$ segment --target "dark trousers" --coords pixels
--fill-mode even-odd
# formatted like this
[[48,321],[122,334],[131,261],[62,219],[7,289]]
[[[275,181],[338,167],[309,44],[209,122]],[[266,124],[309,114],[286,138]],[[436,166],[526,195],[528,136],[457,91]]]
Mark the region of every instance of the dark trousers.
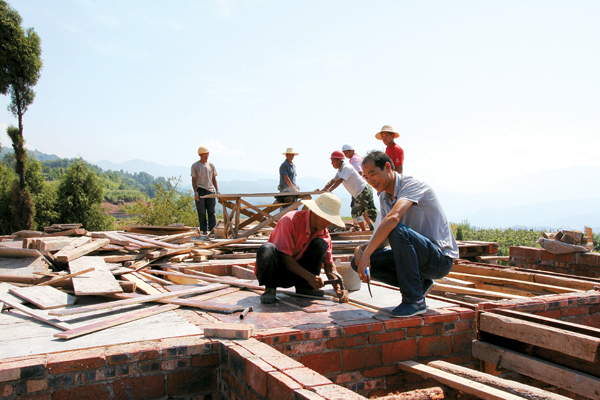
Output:
[[[403,303],[413,303],[423,299],[423,279],[438,279],[447,275],[452,270],[453,259],[443,255],[437,246],[424,236],[400,223],[390,233],[388,237],[391,249],[386,248],[377,250],[371,255],[370,262],[371,277],[380,281],[400,288]],[[357,270],[354,257],[351,262],[352,267]]]
[[[215,214],[216,198],[200,198],[197,200],[195,200],[199,221],[199,225],[202,232],[211,231],[216,225],[216,216]],[[214,193],[210,191],[199,187],[197,187],[198,196],[204,196]]]
[[[282,254],[273,243],[267,242],[262,245],[257,252],[256,263],[256,274],[260,285],[269,288],[298,286],[309,285],[307,281],[286,268],[282,260]],[[306,250],[297,262],[306,270],[315,275],[319,275],[321,271],[321,267],[324,261],[328,247],[327,243],[321,238],[315,238],[309,244]]]

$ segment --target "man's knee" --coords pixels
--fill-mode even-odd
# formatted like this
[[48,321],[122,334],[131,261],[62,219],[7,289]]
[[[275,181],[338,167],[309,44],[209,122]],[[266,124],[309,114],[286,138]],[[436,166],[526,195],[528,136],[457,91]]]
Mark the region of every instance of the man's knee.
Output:
[[263,243],[257,251],[257,262],[273,257],[278,256],[278,250],[276,246],[272,243],[268,242],[264,243]]
[[410,234],[410,228],[404,224],[400,223],[390,232],[390,233],[388,237],[391,245],[393,242],[409,242]]

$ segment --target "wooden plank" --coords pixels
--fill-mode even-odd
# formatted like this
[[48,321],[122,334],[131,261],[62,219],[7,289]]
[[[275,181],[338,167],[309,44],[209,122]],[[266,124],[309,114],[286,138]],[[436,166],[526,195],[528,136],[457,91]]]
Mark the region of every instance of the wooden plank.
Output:
[[73,250],[77,247],[84,245],[92,241],[93,239],[92,237],[84,236],[75,239],[70,243],[62,248],[60,251],[55,254],[55,257],[64,255]]
[[579,292],[581,290],[532,282],[527,282],[520,280],[511,279],[464,273],[449,272],[448,277],[474,282],[479,282],[491,284],[510,286],[524,289],[532,291],[546,292],[559,294],[564,293]]
[[244,238],[238,238],[229,240],[217,241],[217,242],[206,245],[196,246],[197,247],[192,250],[192,253],[195,253],[196,249],[210,249],[216,247],[226,246],[232,244],[236,244],[245,242],[247,240],[244,236]]
[[476,286],[475,282],[471,282],[464,280],[457,279],[453,278],[445,277],[440,279],[436,279],[435,282],[438,283],[454,286],[466,287],[475,288]]
[[48,281],[47,281],[37,284],[37,286],[53,285],[60,282],[70,279],[75,276],[81,275],[85,273],[90,272],[95,270],[93,266],[90,268],[84,269],[75,273],[68,274],[60,276],[59,276]]
[[426,378],[431,378],[445,385],[464,392],[478,397],[485,400],[521,400],[524,398],[507,392],[449,373],[412,361],[403,361],[398,363],[400,369],[404,371],[414,373]]
[[496,388],[527,399],[536,400],[570,400],[570,398],[518,382],[502,378],[461,366],[442,361],[432,361],[427,364],[428,366],[468,379]]
[[50,309],[64,307],[72,305],[76,302],[77,298],[50,286],[31,286],[29,287],[20,287],[10,288],[9,292],[16,295],[29,302],[43,309]]
[[35,273],[48,273],[48,265],[43,256],[41,256],[37,250],[32,250],[36,252],[35,257],[10,258],[0,257],[0,274],[7,276],[29,276]]
[[256,226],[240,235],[240,237],[247,237],[252,235],[260,231],[264,227],[272,223],[276,223],[280,218],[288,212],[296,209],[302,204],[300,200],[285,208],[281,211],[273,216],[267,218]]
[[139,235],[126,233],[122,233],[121,236],[128,238],[137,240],[152,244],[156,246],[175,249],[186,249],[189,247],[181,245],[177,245],[166,242],[153,239],[146,237],[140,237]]
[[22,312],[35,319],[63,330],[68,330],[72,328],[72,326],[55,318],[49,318],[45,312],[34,310],[21,304],[21,300],[16,298],[7,291],[13,286],[3,283],[0,286],[0,302]]
[[527,297],[505,293],[500,293],[496,292],[477,289],[467,288],[455,286],[440,284],[436,284],[433,289],[434,292],[446,292],[464,294],[479,296],[489,297],[503,299],[524,299]]
[[108,239],[97,239],[68,251],[64,252],[65,248],[59,252],[55,254],[55,257],[58,262],[67,263],[71,261],[86,255],[96,250],[109,243],[111,241]]
[[176,292],[164,293],[153,295],[142,295],[132,298],[87,306],[83,307],[73,308],[49,312],[50,315],[62,316],[67,315],[73,315],[93,311],[111,309],[124,306],[141,303],[157,301],[175,297],[202,293],[214,290],[214,288],[210,286],[204,286],[206,287],[195,288]]
[[518,353],[504,348],[480,341],[474,341],[472,347],[472,354],[474,358],[494,364],[499,368],[504,368],[562,388],[574,393],[593,399],[600,400],[600,379],[587,374]]
[[96,295],[110,293],[121,293],[122,289],[110,271],[108,266],[102,257],[96,257],[84,256],[69,262],[69,268],[72,274],[93,267],[94,271],[89,272],[73,277],[72,279],[74,290],[76,295]]
[[142,292],[148,295],[159,294],[161,292],[138,277],[131,273],[121,275],[122,279],[130,282],[134,282],[136,285],[136,289],[138,289]]
[[158,314],[178,308],[178,305],[168,304],[170,305],[164,305],[152,307],[143,310],[137,311],[99,322],[61,332],[54,334],[54,337],[65,339],[70,339],[88,334],[126,323],[148,317],[149,316]]
[[190,271],[190,273],[198,274],[196,276],[174,272],[166,271],[151,270],[147,272],[149,273],[168,276],[176,276],[200,279],[207,282],[228,284],[234,286],[251,289],[260,290],[264,291],[263,287],[239,281],[238,279],[233,278],[229,279],[221,278],[214,278],[203,276],[207,274],[203,274],[195,271]]
[[255,325],[251,324],[231,323],[220,323],[209,326],[205,326],[203,329],[205,338],[214,337],[230,339],[248,339],[253,336],[254,332]]
[[521,342],[556,351],[591,362],[595,361],[600,343],[600,339],[598,338],[558,328],[551,327],[533,322],[487,312],[484,312],[479,314],[479,327],[480,331],[491,333],[495,335],[517,340]]

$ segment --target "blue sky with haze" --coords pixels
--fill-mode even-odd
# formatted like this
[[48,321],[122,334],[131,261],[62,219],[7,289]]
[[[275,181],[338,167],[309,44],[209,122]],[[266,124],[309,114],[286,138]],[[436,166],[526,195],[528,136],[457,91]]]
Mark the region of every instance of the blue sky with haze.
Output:
[[[594,1],[191,1],[115,1],[61,0],[54,1],[12,0],[7,2],[21,14],[24,27],[33,27],[41,38],[44,66],[34,102],[24,118],[27,147],[67,158],[80,156],[89,161],[141,159],[167,165],[187,166],[197,160],[196,148],[203,144],[212,149],[211,159],[218,167],[276,174],[285,148],[294,147],[300,154],[296,159],[299,176],[333,177],[329,154],[349,142],[361,153],[384,147],[373,137],[383,124],[391,124],[401,134],[398,142],[405,150],[405,173],[427,180],[436,190],[475,195],[493,192],[499,184],[523,175],[572,167],[600,167],[600,2]],[[17,122],[6,109],[9,98],[0,96],[1,146],[10,147],[6,126]]]

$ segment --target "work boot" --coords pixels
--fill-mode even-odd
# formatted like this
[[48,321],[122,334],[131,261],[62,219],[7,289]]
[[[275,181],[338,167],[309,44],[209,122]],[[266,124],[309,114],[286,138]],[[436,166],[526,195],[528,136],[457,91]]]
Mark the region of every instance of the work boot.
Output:
[[266,288],[264,293],[260,296],[261,303],[264,304],[271,304],[275,302],[276,300],[276,289],[274,288]]
[[299,285],[295,287],[297,295],[298,294],[299,294],[317,297],[324,297],[324,291],[322,290],[312,288],[310,285]]

